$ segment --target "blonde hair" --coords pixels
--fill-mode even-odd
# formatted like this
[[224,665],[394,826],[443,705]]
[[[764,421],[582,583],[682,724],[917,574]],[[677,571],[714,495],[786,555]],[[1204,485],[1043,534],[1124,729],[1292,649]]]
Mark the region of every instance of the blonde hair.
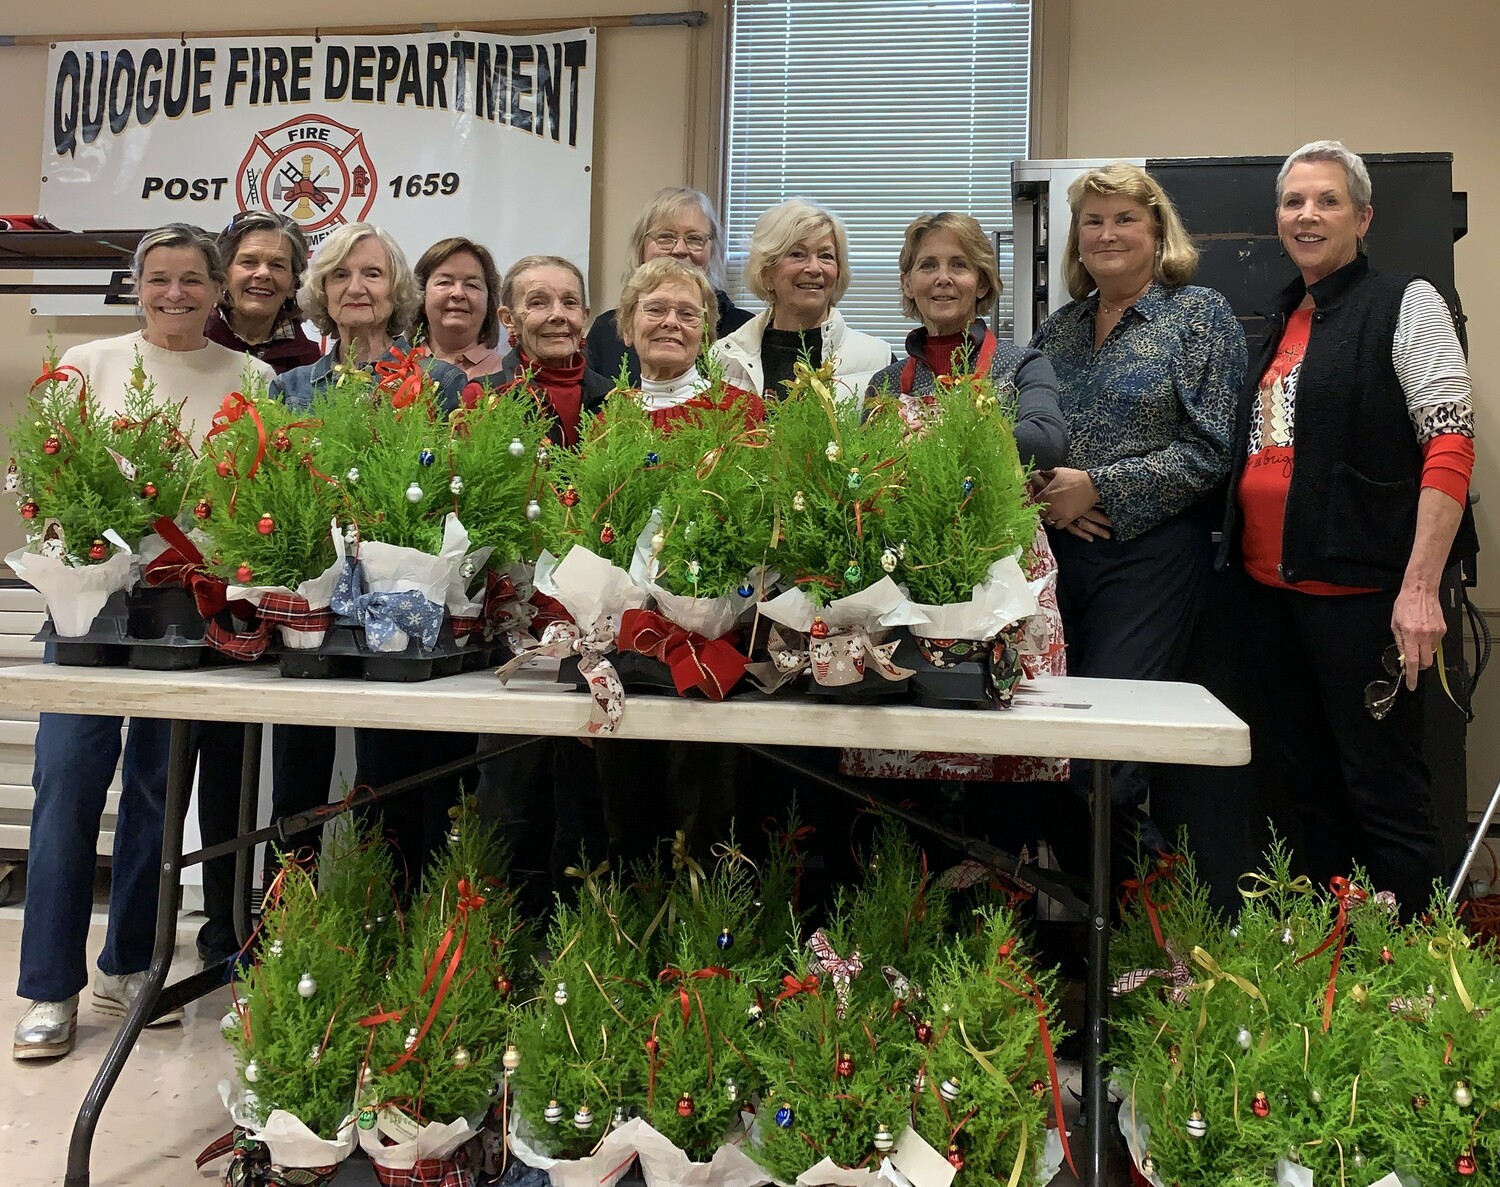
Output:
[[687,187],[671,186],[657,191],[643,208],[631,232],[631,256],[623,279],[627,284],[635,271],[644,261],[645,246],[652,236],[682,210],[689,207],[701,212],[709,226],[710,248],[706,268],[711,284],[717,286],[723,282],[725,249],[723,228],[709,198],[701,192]]
[[703,311],[703,342],[712,343],[716,336],[718,309],[717,295],[711,283],[700,270],[673,257],[665,256],[647,261],[636,268],[622,289],[617,308],[617,326],[623,336],[630,332],[637,307],[643,297],[670,282],[678,281],[692,285],[698,290]]
[[1064,253],[1064,276],[1070,295],[1076,300],[1086,296],[1098,286],[1082,264],[1079,247],[1079,218],[1082,205],[1089,197],[1126,197],[1149,210],[1157,234],[1158,244],[1153,270],[1155,279],[1164,285],[1175,286],[1187,283],[1195,274],[1199,257],[1170,199],[1160,184],[1139,166],[1122,161],[1085,172],[1069,186],[1068,197],[1073,216]]
[[[945,211],[921,215],[907,226],[899,259],[899,272],[904,278],[915,268],[922,239],[932,231],[945,230],[954,235],[964,253],[984,284],[988,284],[988,292],[976,291],[976,304],[992,302],[1003,290],[992,242],[977,220],[966,214]],[[909,319],[920,321],[920,315],[914,299],[903,292],[902,311]]]
[[392,309],[386,324],[386,332],[393,337],[405,336],[422,307],[423,297],[410,265],[399,245],[387,231],[368,223],[351,223],[339,227],[319,246],[297,295],[298,303],[303,313],[325,335],[336,334],[339,330],[328,313],[326,287],[328,275],[342,266],[358,243],[370,237],[377,238],[387,251],[390,276]]
[[515,262],[506,272],[499,291],[499,307],[508,310],[512,307],[516,285],[524,274],[537,268],[550,267],[558,268],[571,272],[578,282],[580,299],[586,310],[588,306],[586,283],[580,268],[570,260],[556,255],[528,255]]
[[750,240],[746,279],[753,293],[769,306],[774,305],[775,295],[771,275],[775,267],[798,242],[826,234],[833,238],[838,272],[830,297],[830,308],[837,304],[850,285],[847,235],[842,222],[831,212],[816,203],[799,198],[786,201],[765,211],[758,219]]

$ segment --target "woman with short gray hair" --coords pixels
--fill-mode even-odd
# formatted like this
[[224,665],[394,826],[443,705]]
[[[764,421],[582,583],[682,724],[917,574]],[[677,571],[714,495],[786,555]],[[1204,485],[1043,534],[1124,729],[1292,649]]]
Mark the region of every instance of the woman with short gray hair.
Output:
[[1261,639],[1273,640],[1278,662],[1256,666],[1257,731],[1252,740],[1257,763],[1271,759],[1302,835],[1296,841],[1299,864],[1320,883],[1363,865],[1372,885],[1395,892],[1404,918],[1421,913],[1445,867],[1423,743],[1424,714],[1417,676],[1432,664],[1447,630],[1439,593],[1445,571],[1478,551],[1467,494],[1476,451],[1470,379],[1448,302],[1429,282],[1415,276],[1382,276],[1371,267],[1363,245],[1374,215],[1369,174],[1362,160],[1336,140],[1305,144],[1288,157],[1277,178],[1275,220],[1282,247],[1300,274],[1274,300],[1269,337],[1241,392],[1219,566],[1243,571],[1244,610]]
[[220,304],[204,329],[209,339],[236,351],[243,351],[270,364],[278,375],[316,361],[322,351],[302,330],[296,296],[308,265],[308,245],[296,221],[271,211],[251,209],[237,213],[217,239],[226,274]]
[[[404,357],[413,349],[405,336],[422,307],[422,293],[404,253],[389,232],[364,222],[342,225],[322,243],[297,295],[301,311],[332,341],[327,352],[314,363],[286,372],[272,384],[272,395],[297,408],[309,407],[316,395],[333,381],[334,367],[349,364],[372,371],[376,363]],[[468,380],[464,372],[450,363],[428,357],[420,363],[426,375],[438,385],[441,408],[448,412],[457,407]]]
[[[80,992],[88,983],[86,955],[98,833],[109,787],[122,752],[120,717],[42,713],[36,734],[28,870],[28,905],[23,922],[18,994],[30,1004],[15,1027],[13,1055],[17,1060],[64,1056],[73,1046]],[[268,365],[207,340],[204,325],[218,303],[225,274],[214,237],[199,228],[176,222],[146,233],[135,252],[133,276],[144,327],[137,332],[72,347],[62,357],[61,366],[76,368],[107,417],[124,411],[124,395],[143,372],[160,402],[182,404],[184,433],[200,440],[228,392],[242,389],[247,374],[268,383],[274,374]],[[131,717],[124,744],[110,893],[109,924],[95,977],[93,1003],[95,1011],[122,1016],[141,989],[152,954],[165,805],[169,720]],[[150,1026],[181,1021],[180,1007],[155,1019]]]

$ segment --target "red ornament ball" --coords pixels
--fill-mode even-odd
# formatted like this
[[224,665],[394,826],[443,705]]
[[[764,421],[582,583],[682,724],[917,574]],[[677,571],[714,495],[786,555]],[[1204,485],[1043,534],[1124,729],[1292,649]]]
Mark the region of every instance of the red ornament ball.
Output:
[[44,453],[48,455],[55,455],[60,451],[61,445],[60,440],[55,436],[49,436],[45,441],[43,447]]
[[809,630],[809,635],[814,638],[826,638],[829,634],[829,628],[827,623],[820,617],[815,617]]
[[1044,1096],[1047,1090],[1047,1085],[1042,1079],[1037,1079],[1032,1081],[1028,1088],[1034,1097],[1039,1099]]
[[1471,1177],[1477,1173],[1477,1164],[1472,1155],[1466,1153],[1458,1157],[1455,1163],[1455,1169],[1460,1176]]
[[275,530],[275,521],[269,514],[263,513],[259,519],[257,526],[258,532],[263,535],[271,535]]
[[676,1105],[676,1110],[679,1116],[686,1118],[692,1116],[694,1112],[694,1103],[689,1093],[684,1090]]
[[116,418],[112,423],[112,428],[115,433],[123,433],[130,427],[130,423],[127,418],[122,416]]
[[512,983],[506,976],[502,975],[495,979],[494,987],[497,993],[503,998],[508,998],[512,990]]
[[963,1153],[956,1144],[950,1144],[946,1156],[948,1162],[957,1170],[963,1170],[965,1163],[965,1159]]
[[92,543],[89,550],[89,556],[91,560],[100,561],[104,560],[107,555],[107,548],[103,540],[96,538]]
[[1008,939],[999,946],[998,955],[1003,959],[1009,958],[1014,950],[1015,942],[1013,939]]
[[837,1076],[841,1078],[849,1078],[853,1076],[855,1069],[855,1065],[852,1058],[849,1054],[845,1053],[839,1056],[836,1062],[835,1071]]
[[147,499],[153,499],[157,497],[158,489],[154,483],[146,482],[142,489],[142,496]]
[[645,1050],[649,1058],[653,1060],[656,1058],[659,1052],[660,1044],[654,1036],[647,1039],[644,1044]]
[[232,473],[232,468],[230,464],[227,460],[222,460],[216,464],[216,471],[219,477],[224,478],[228,478]]
[[600,540],[601,544],[608,545],[613,543],[616,537],[612,524],[606,523],[600,533]]
[[579,500],[579,496],[575,488],[571,484],[560,494],[560,500],[564,506],[571,507],[576,506]]
[[35,519],[39,511],[38,505],[33,501],[28,499],[22,503],[19,510],[23,518],[29,520]]
[[929,1045],[933,1039],[933,1031],[931,1025],[924,1021],[918,1021],[915,1025],[915,1036],[918,1042],[924,1045]]
[[1380,963],[1387,965],[1393,964],[1394,959],[1393,952],[1387,947],[1382,947],[1379,956]]
[[244,585],[248,585],[253,579],[253,571],[248,565],[242,564],[236,569],[236,579],[239,584]]
[[1251,1106],[1252,1111],[1256,1117],[1264,1119],[1269,1116],[1271,1110],[1269,1101],[1264,1091],[1258,1090],[1255,1094]]
[[201,520],[207,520],[211,514],[211,508],[208,499],[200,499],[196,505],[193,512],[195,517]]
[[271,443],[274,449],[280,452],[285,452],[291,449],[291,443],[288,434],[284,431],[278,431],[273,437]]

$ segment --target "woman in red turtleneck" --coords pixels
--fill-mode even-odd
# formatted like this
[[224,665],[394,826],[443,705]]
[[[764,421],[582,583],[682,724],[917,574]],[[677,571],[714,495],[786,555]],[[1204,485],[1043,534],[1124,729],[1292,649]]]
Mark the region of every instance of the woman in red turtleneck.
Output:
[[553,439],[561,445],[577,443],[582,417],[596,413],[614,384],[586,367],[582,349],[583,328],[588,318],[584,279],[578,267],[560,256],[525,256],[508,271],[501,286],[499,320],[508,333],[511,347],[498,374],[483,377],[478,383],[499,389],[521,382],[529,371],[531,390],[554,422]]

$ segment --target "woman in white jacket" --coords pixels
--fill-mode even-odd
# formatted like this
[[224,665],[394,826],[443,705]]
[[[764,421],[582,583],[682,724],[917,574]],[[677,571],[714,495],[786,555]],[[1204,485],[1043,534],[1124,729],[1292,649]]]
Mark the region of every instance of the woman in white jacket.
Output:
[[885,342],[851,329],[834,307],[849,287],[847,236],[842,222],[829,211],[804,199],[792,199],[768,210],[759,218],[751,237],[747,279],[754,294],[766,303],[767,309],[715,345],[712,354],[724,365],[727,382],[760,395],[766,401],[780,398],[798,360],[805,355],[814,366],[833,359],[839,395],[861,401],[872,376],[892,362],[892,350]]

